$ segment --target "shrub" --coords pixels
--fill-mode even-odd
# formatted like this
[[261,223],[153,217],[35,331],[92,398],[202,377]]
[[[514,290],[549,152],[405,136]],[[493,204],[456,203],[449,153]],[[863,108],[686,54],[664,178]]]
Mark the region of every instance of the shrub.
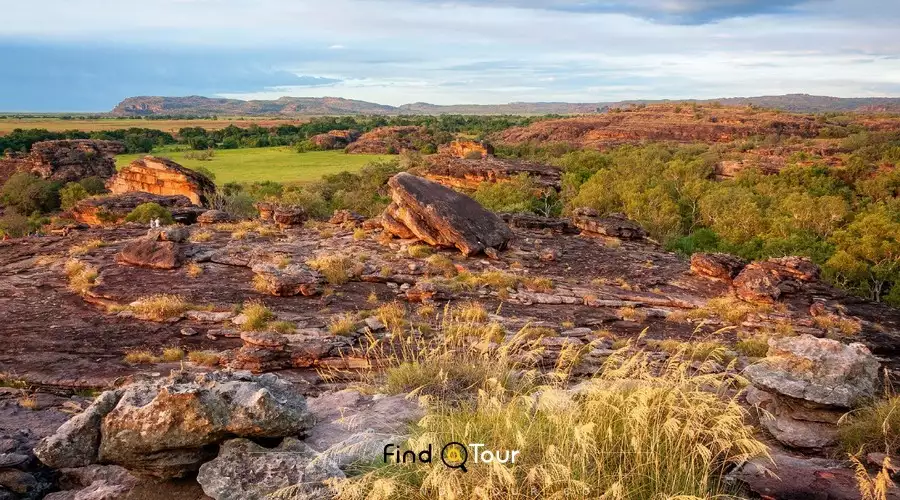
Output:
[[17,172],[10,177],[0,190],[0,203],[15,210],[21,214],[31,214],[35,212],[47,213],[56,210],[59,206],[58,185],[31,174],[22,172]]
[[59,192],[60,200],[62,209],[68,210],[74,207],[78,201],[88,198],[90,195],[86,189],[80,183],[72,182],[68,182]]
[[11,237],[22,237],[27,235],[35,229],[29,218],[19,213],[14,209],[8,209],[0,218],[0,237],[7,235]]
[[471,196],[480,204],[487,209],[498,212],[533,212],[538,200],[539,189],[527,174],[522,174],[507,181],[501,182],[482,182]]
[[900,452],[900,396],[892,395],[887,398],[873,402],[846,415],[839,423],[840,444],[847,453],[862,456],[872,452],[879,452],[894,456]]
[[106,192],[105,182],[103,178],[96,176],[91,176],[82,179],[78,182],[85,190],[90,196],[101,194]]
[[269,326],[271,330],[277,333],[285,335],[292,334],[296,332],[296,324],[288,321],[274,321]]
[[412,245],[407,248],[407,253],[409,257],[416,258],[424,258],[428,257],[434,253],[434,249],[427,245]]
[[125,220],[129,222],[149,223],[152,220],[158,218],[163,225],[173,224],[174,220],[170,212],[165,208],[154,202],[150,202],[139,205],[126,216]]

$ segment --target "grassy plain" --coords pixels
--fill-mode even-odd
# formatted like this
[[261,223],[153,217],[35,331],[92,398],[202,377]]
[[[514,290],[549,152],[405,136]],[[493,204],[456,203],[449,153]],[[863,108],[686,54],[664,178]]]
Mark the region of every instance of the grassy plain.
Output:
[[[189,168],[205,167],[215,174],[217,184],[237,182],[275,181],[285,183],[304,183],[319,180],[323,175],[337,173],[343,171],[357,171],[371,161],[392,158],[388,155],[346,154],[341,151],[321,151],[298,153],[290,147],[270,147],[227,150],[216,150],[212,160],[185,159],[186,151],[178,151],[171,149],[156,151],[152,154],[169,158]],[[122,168],[135,159],[144,156],[139,153],[116,156],[117,167]]]
[[252,124],[269,127],[285,124],[303,124],[305,120],[242,117],[232,118],[208,119],[157,120],[103,118],[99,119],[64,119],[48,117],[6,117],[0,119],[0,135],[7,134],[18,128],[27,129],[36,128],[57,132],[69,130],[80,130],[86,132],[125,129],[134,127],[156,129],[173,134],[183,127],[201,127],[208,130],[215,130],[224,128],[232,124],[239,127],[248,127]]

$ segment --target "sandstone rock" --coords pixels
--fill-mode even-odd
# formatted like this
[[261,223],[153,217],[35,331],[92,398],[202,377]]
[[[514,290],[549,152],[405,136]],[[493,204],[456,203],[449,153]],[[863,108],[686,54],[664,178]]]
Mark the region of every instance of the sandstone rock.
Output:
[[305,210],[300,207],[277,207],[274,211],[271,219],[283,228],[300,226],[307,220],[308,216]]
[[434,138],[430,132],[423,126],[388,126],[376,128],[360,136],[345,149],[348,154],[398,154],[405,150],[417,150],[419,145],[433,142]]
[[[30,154],[24,155],[15,155],[0,159],[0,172],[28,172],[48,180],[70,182],[93,176],[108,178],[115,174],[116,170],[113,155],[125,152],[124,144],[117,141],[91,140],[53,140],[33,143]],[[0,178],[0,183],[5,182],[5,178]]]
[[579,208],[574,211],[572,218],[573,225],[586,232],[623,239],[643,239],[647,235],[646,231],[636,223],[628,219],[623,214],[611,214],[601,217],[597,211],[589,208]]
[[547,230],[557,232],[573,234],[579,232],[568,219],[554,217],[545,217],[532,214],[522,213],[502,213],[498,215],[511,227],[534,230]]
[[169,159],[151,156],[145,156],[144,158],[135,160],[127,167],[118,172],[109,182],[107,186],[112,193],[118,194],[136,191],[162,195],[181,195],[186,197],[195,205],[204,205],[209,197],[217,191],[215,185],[209,178],[195,171],[188,169]]
[[447,155],[437,155],[429,157],[426,161],[426,166],[419,172],[423,177],[447,186],[466,189],[476,189],[482,182],[492,183],[507,182],[520,175],[527,175],[538,187],[558,189],[561,182],[561,172],[559,168],[550,165],[526,162],[490,156],[476,159],[472,159]]
[[365,217],[349,210],[336,210],[328,222],[336,225],[351,224],[354,226],[358,226],[363,223],[366,219]]
[[98,449],[100,441],[100,425],[103,417],[113,409],[121,396],[121,392],[117,390],[104,392],[86,409],[65,423],[52,435],[41,441],[34,451],[39,460],[50,467],[57,468],[69,468],[86,466],[98,462]]
[[465,255],[475,254],[489,247],[502,249],[513,235],[502,220],[470,198],[441,185],[407,173],[400,173],[391,178],[388,183],[391,188],[391,193],[394,204],[386,210],[385,214],[401,222],[418,238],[431,245],[443,247],[456,247]]
[[396,203],[391,203],[386,209],[380,217],[381,226],[387,233],[402,239],[413,239],[417,237],[404,223],[394,217],[392,214],[396,213],[399,209]]
[[781,395],[771,394],[751,386],[746,392],[747,402],[764,411],[760,416],[760,423],[781,443],[794,448],[821,449],[835,444],[838,436],[836,424],[844,412],[819,405],[815,405]]
[[783,295],[798,291],[804,282],[813,282],[818,279],[820,272],[819,268],[808,259],[800,257],[782,257],[749,264],[740,272],[734,280],[735,293],[741,299],[754,302],[773,302],[779,300]]
[[23,471],[15,469],[0,469],[0,487],[3,487],[17,494],[30,497],[32,492],[38,488],[38,480],[32,475]]
[[273,218],[274,212],[277,207],[273,203],[267,202],[258,202],[254,205],[259,213],[259,218],[264,221],[271,221]]
[[184,260],[182,250],[178,244],[170,241],[160,241],[145,239],[138,239],[126,244],[116,256],[118,262],[137,266],[158,269],[174,269],[180,267]]
[[321,459],[329,461],[342,469],[359,462],[371,462],[373,457],[381,456],[386,445],[391,444],[399,445],[407,440],[408,436],[389,433],[379,433],[370,429],[363,432],[356,433],[333,445],[321,453]]
[[302,264],[290,264],[282,268],[272,264],[256,264],[251,268],[261,279],[260,283],[265,285],[265,291],[272,295],[285,297],[298,295],[311,296],[320,292],[320,285],[325,282],[321,274]]
[[145,203],[156,203],[170,210],[174,217],[177,212],[191,206],[190,200],[183,196],[165,196],[135,192],[112,196],[93,197],[79,201],[71,211],[72,217],[77,221],[92,225],[112,224],[122,222],[128,214],[138,206]]
[[494,149],[492,145],[484,141],[458,140],[454,140],[448,145],[443,147],[439,150],[439,154],[460,158],[471,158],[477,154],[482,158],[485,158],[494,155]]
[[742,269],[746,266],[746,261],[738,257],[722,253],[696,253],[691,256],[691,270],[696,274],[729,282],[739,274]]
[[163,478],[179,477],[196,469],[214,453],[214,445],[230,437],[273,438],[296,435],[307,429],[310,421],[304,398],[288,384],[271,375],[254,376],[246,372],[219,371],[197,375],[174,371],[170,377],[154,380],[139,379],[130,385],[102,394],[91,407],[62,426],[59,431],[41,442],[35,451],[39,458],[52,467],[77,467],[99,462],[120,465],[135,473]]
[[220,210],[207,210],[198,216],[197,221],[200,225],[207,225],[231,222],[232,220],[231,216],[225,212]]
[[190,236],[190,231],[185,227],[176,225],[150,229],[147,235],[147,239],[161,241],[166,241],[178,243],[186,241]]
[[343,149],[360,137],[360,132],[356,130],[333,130],[328,132],[310,137],[310,141],[320,149],[327,150]]
[[841,408],[853,408],[876,394],[877,380],[880,364],[864,345],[857,343],[846,345],[834,340],[817,338],[810,335],[803,335],[796,337],[770,339],[767,357],[746,368],[744,373],[756,387],[798,399]]
[[344,474],[332,462],[322,459],[307,444],[292,438],[287,438],[276,448],[266,448],[246,439],[235,439],[227,441],[222,445],[217,458],[201,466],[197,479],[206,494],[216,500],[263,500],[276,491],[295,485],[302,485],[304,496],[298,498],[330,498],[329,490],[321,483],[330,478],[343,478]]

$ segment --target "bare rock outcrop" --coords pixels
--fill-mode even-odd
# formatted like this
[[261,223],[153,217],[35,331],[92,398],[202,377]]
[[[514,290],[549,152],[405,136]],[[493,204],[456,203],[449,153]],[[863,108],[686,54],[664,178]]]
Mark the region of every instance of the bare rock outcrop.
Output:
[[837,436],[836,424],[845,411],[856,407],[875,396],[880,363],[864,345],[856,343],[846,345],[834,340],[817,338],[810,335],[771,340],[766,358],[744,369],[744,373],[754,386],[747,393],[747,401],[767,411],[771,416],[762,417],[761,422],[781,443],[798,448],[823,448],[834,443]]
[[[385,211],[383,218],[401,223],[417,238],[432,246],[458,248],[464,255],[471,255],[484,251],[489,248],[503,249],[512,236],[512,232],[498,216],[482,207],[471,198],[432,181],[406,173],[399,173],[389,180],[393,202]],[[385,224],[385,230],[400,237],[409,236],[404,232],[398,234],[392,230],[396,224]]]
[[208,178],[202,174],[184,167],[175,162],[165,158],[150,156],[146,156],[132,162],[129,166],[124,168],[108,182],[107,187],[113,194],[119,194],[138,191],[160,195],[181,195],[187,197],[194,205],[204,205],[216,189],[215,184]]
[[310,140],[318,149],[328,150],[343,149],[355,141],[360,137],[360,132],[356,130],[333,130],[325,133],[312,136]]
[[691,264],[691,271],[699,275],[724,281],[729,283],[741,272],[748,262],[740,258],[729,254],[721,253],[696,253],[691,256],[690,262]]
[[302,434],[309,426],[311,421],[304,397],[290,385],[271,375],[254,376],[246,372],[221,371],[197,375],[175,372],[167,378],[137,380],[132,384],[104,393],[88,409],[65,424],[53,435],[43,440],[34,451],[41,461],[54,468],[81,466],[97,462],[120,465],[138,474],[162,478],[180,477],[199,468],[201,464],[215,456],[215,445],[234,437],[261,438],[278,438]]
[[433,142],[432,134],[423,126],[388,126],[374,129],[362,135],[346,149],[347,153],[384,154],[397,154],[405,150],[418,150],[421,145]]
[[475,189],[483,182],[495,183],[508,181],[519,175],[528,175],[538,187],[559,189],[561,180],[561,171],[556,167],[550,165],[498,158],[493,156],[487,156],[475,159],[450,155],[435,155],[428,158],[426,166],[420,173],[424,177],[448,186],[466,189]]
[[647,236],[646,232],[640,225],[629,219],[622,214],[615,213],[602,216],[594,209],[582,207],[575,210],[571,218],[574,226],[588,233],[597,234],[621,239],[634,240],[642,239]]
[[[7,175],[15,171],[31,173],[45,179],[63,182],[70,182],[93,176],[108,178],[114,175],[116,171],[114,155],[125,152],[125,145],[119,141],[85,140],[55,140],[38,142],[33,145],[29,154],[8,156],[0,159],[0,172],[7,172]],[[0,178],[1,184],[6,178]]]
[[489,143],[484,141],[456,140],[439,149],[439,154],[446,155],[458,158],[466,158],[471,159],[486,158],[494,155],[494,147]]
[[166,196],[140,192],[130,192],[124,194],[89,198],[79,201],[71,211],[72,218],[80,222],[91,225],[113,224],[122,222],[128,214],[138,206],[147,203],[156,203],[168,209],[177,221],[191,223],[202,211],[198,212],[187,197],[180,195]]
[[821,271],[809,258],[790,256],[788,257],[774,258],[749,264],[738,274],[733,283],[736,295],[741,299],[752,302],[774,302],[780,299],[783,295],[797,292],[801,289],[804,283],[811,283],[817,281]]
[[184,253],[179,243],[172,241],[164,241],[148,238],[140,238],[126,244],[116,256],[116,260],[120,263],[155,269],[174,269],[180,267],[184,260]]

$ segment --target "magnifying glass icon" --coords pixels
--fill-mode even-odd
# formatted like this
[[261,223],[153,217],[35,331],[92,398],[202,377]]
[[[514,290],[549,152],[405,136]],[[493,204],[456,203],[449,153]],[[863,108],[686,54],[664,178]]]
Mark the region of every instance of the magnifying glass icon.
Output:
[[459,469],[463,472],[467,472],[466,463],[468,456],[467,448],[462,444],[458,442],[449,442],[441,449],[441,460],[447,467]]

